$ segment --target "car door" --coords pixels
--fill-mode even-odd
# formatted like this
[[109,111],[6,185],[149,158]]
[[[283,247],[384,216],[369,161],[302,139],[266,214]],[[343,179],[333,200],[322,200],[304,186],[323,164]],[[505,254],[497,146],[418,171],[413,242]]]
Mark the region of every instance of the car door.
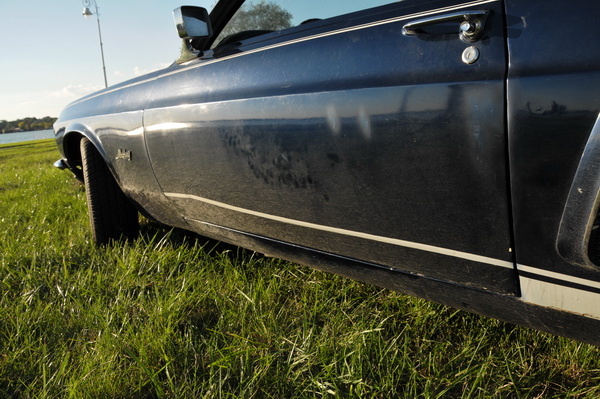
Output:
[[[172,68],[156,80],[144,119],[147,149],[161,189],[196,231],[205,232],[216,226],[355,259],[393,269],[502,293],[515,294],[517,285],[512,252],[506,155],[505,102],[506,58],[502,1],[490,0],[465,2],[407,0],[313,21],[253,37],[249,35],[231,43],[208,50],[199,58]],[[318,18],[321,5],[316,1],[312,10]]]

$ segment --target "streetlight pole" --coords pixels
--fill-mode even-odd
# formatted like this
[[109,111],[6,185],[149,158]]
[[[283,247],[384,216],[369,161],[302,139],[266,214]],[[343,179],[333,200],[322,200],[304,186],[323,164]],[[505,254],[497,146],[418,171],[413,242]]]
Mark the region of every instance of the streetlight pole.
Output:
[[105,61],[104,56],[102,39],[100,25],[98,8],[97,4],[95,0],[82,0],[84,7],[82,14],[86,17],[90,16],[94,14],[90,9],[91,6],[94,6],[95,10],[95,14],[97,18],[98,31],[100,44],[100,48],[102,60],[103,72],[104,76],[105,88],[108,87],[107,81]]

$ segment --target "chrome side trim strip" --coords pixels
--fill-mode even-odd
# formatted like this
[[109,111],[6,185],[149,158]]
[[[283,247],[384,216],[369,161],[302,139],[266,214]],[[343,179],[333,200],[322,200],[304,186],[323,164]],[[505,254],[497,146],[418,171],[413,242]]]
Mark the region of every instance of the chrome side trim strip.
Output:
[[177,193],[165,193],[166,197],[198,201],[225,209],[261,218],[283,223],[346,236],[368,240],[403,247],[459,258],[509,269],[514,269],[514,264],[511,262],[445,248],[393,238],[328,226],[288,218],[255,211],[231,205],[205,198],[193,195]]
[[[536,276],[544,277],[558,281],[564,282],[564,284],[569,284],[576,285],[588,288],[592,290],[600,290],[600,282],[581,278],[561,273],[554,272],[547,270],[520,264],[517,264],[517,269],[519,273],[523,272],[538,275]],[[599,308],[600,311],[600,305]]]
[[572,276],[524,265],[518,264],[519,277],[521,292],[521,299],[525,302],[537,305],[561,310],[579,314],[588,317],[592,317],[596,319],[600,319],[600,306],[598,306],[600,299],[600,282],[579,278]]
[[593,265],[588,256],[588,243],[593,224],[597,213],[600,199],[600,114],[593,127],[585,147],[569,192],[561,220],[556,243],[559,254],[568,262],[582,266],[598,268]]
[[[586,279],[527,265],[516,264],[521,290],[521,300],[528,303],[560,310],[600,319],[600,281]],[[184,199],[198,201],[225,209],[278,222],[341,235],[439,254],[509,269],[514,269],[515,265],[511,262],[435,246],[387,237],[312,223],[250,210],[201,197],[193,195],[177,193],[164,193],[168,197],[174,199]]]

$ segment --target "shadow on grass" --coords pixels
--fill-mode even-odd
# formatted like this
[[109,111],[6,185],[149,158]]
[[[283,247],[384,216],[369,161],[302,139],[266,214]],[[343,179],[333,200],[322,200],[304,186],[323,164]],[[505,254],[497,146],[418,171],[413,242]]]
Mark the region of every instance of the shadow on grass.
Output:
[[254,256],[262,256],[244,248],[233,245],[206,237],[188,230],[171,227],[159,223],[152,220],[146,219],[140,225],[140,238],[146,242],[165,240],[171,243],[174,247],[187,246],[200,246],[205,248],[206,253],[210,255],[215,254],[221,255],[226,254],[236,254],[244,256],[254,254]]

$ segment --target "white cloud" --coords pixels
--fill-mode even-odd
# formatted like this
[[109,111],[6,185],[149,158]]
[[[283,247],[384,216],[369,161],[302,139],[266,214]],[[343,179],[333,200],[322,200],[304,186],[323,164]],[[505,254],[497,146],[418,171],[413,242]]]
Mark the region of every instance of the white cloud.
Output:
[[81,84],[79,85],[69,85],[61,89],[53,92],[47,92],[47,97],[51,98],[72,99],[76,99],[95,91],[101,90],[104,86],[93,84]]

